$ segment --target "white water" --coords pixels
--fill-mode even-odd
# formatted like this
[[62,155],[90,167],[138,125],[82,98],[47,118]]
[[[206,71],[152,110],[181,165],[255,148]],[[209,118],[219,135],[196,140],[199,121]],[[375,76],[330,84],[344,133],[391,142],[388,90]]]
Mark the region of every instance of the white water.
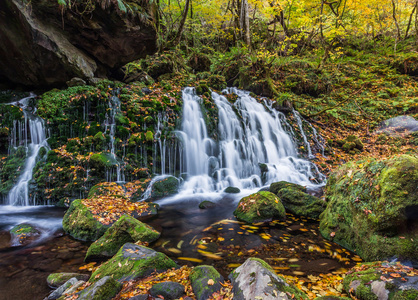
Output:
[[[36,205],[34,199],[29,196],[29,184],[32,179],[33,174],[33,170],[37,161],[37,157],[41,148],[44,147],[49,149],[43,124],[43,120],[29,111],[28,109],[28,102],[34,96],[30,96],[19,101],[11,104],[22,108],[25,117],[24,126],[19,126],[19,130],[24,130],[24,132],[19,132],[19,136],[25,137],[25,144],[27,155],[23,171],[14,187],[10,190],[6,200],[6,205],[23,206]],[[29,129],[31,142],[27,146],[28,132],[28,127]],[[14,142],[16,145],[16,140]]]
[[[239,97],[232,105],[225,96],[212,92],[212,96],[218,109],[218,142],[209,137],[200,106],[201,99],[195,93],[193,88],[184,88],[183,93],[183,111],[182,130],[177,133],[183,145],[183,168],[187,176],[179,194],[167,200],[168,203],[192,195],[196,196],[204,194],[208,198],[215,199],[228,186],[238,187],[243,192],[239,195],[246,194],[277,181],[287,181],[310,187],[319,186],[324,179],[324,175],[315,176],[317,170],[311,162],[297,157],[298,154],[292,137],[284,130],[283,125],[284,115],[273,109],[268,105],[264,106],[246,92],[234,88],[226,91]],[[263,175],[259,165],[264,163],[267,167],[267,172]],[[302,134],[308,142],[302,128]]]

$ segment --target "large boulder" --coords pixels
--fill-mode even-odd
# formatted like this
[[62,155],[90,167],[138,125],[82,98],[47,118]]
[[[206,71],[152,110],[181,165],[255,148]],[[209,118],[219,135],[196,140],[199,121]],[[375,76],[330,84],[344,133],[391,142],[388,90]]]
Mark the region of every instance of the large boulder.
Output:
[[349,249],[354,251],[367,261],[382,260],[395,256],[412,260],[417,259],[418,239],[416,238],[418,234],[418,156],[402,155],[383,160],[370,159],[358,162],[347,163],[339,168],[330,175],[326,188],[327,207],[321,216],[320,229],[323,236],[336,242]]
[[28,86],[62,84],[75,77],[83,79],[90,79],[106,75],[107,71],[115,69],[129,62],[154,52],[156,48],[156,32],[151,20],[147,16],[151,15],[151,6],[144,1],[134,0],[129,1],[129,5],[124,1],[104,1],[100,2],[78,1],[72,4],[60,5],[63,1],[33,0],[28,2],[23,0],[6,0],[0,2],[0,10],[2,14],[0,21],[0,78],[4,77],[10,81]]
[[259,192],[255,193],[241,199],[237,208],[234,212],[234,214],[238,220],[243,221],[249,223],[266,222],[271,221],[277,219],[284,220],[286,216],[284,207],[280,200],[277,196],[270,192],[264,191]]
[[401,300],[418,299],[418,270],[403,265],[399,263],[376,262],[358,265],[348,272],[343,282],[343,286],[345,291],[356,299],[363,300],[373,299],[382,300]]
[[121,247],[115,256],[100,266],[91,276],[89,280],[91,282],[95,282],[105,276],[111,276],[116,280],[120,281],[131,280],[147,276],[154,272],[162,272],[172,268],[178,267],[176,263],[169,258],[164,254],[153,250],[149,248],[130,243],[126,243],[123,247]]
[[117,281],[110,276],[105,276],[96,282],[92,285],[81,291],[79,297],[76,299],[83,300],[97,299],[104,300],[109,300],[116,296],[122,288],[122,284]]
[[63,228],[65,232],[69,234],[73,237],[80,240],[87,241],[95,241],[104,234],[109,226],[102,223],[95,219],[93,215],[87,207],[79,199],[73,201],[70,206],[63,218]]
[[222,275],[221,276],[214,267],[206,265],[202,265],[194,268],[189,276],[193,290],[193,291],[196,296],[197,300],[204,300],[209,299],[212,294],[219,291],[222,287],[221,283],[225,280]]
[[164,178],[156,181],[155,181],[152,186],[151,191],[151,199],[158,199],[178,193],[179,188],[180,184],[179,180],[176,177],[172,176],[168,176]]
[[239,267],[234,270],[229,276],[230,279],[233,286],[234,300],[252,300],[257,299],[270,300],[277,299],[282,300],[301,299],[309,299],[303,292],[287,283],[285,279],[275,274],[274,270],[263,260],[256,258],[249,258]]
[[140,241],[149,243],[154,241],[160,237],[160,233],[150,226],[139,221],[128,215],[123,215],[105,232],[103,236],[98,239],[97,241],[90,245],[86,255],[86,259],[93,257],[97,258],[110,257],[116,254],[120,247],[129,242],[134,243]]
[[278,191],[277,195],[278,195],[286,209],[296,215],[314,218],[319,218],[319,215],[324,211],[326,204],[324,201],[316,197],[303,192],[297,189],[290,187],[288,188],[284,188]]
[[281,181],[279,182],[275,182],[270,185],[269,191],[275,194],[277,194],[281,189],[286,188],[290,188],[298,190],[302,192],[307,192],[307,188],[303,186],[285,181]]

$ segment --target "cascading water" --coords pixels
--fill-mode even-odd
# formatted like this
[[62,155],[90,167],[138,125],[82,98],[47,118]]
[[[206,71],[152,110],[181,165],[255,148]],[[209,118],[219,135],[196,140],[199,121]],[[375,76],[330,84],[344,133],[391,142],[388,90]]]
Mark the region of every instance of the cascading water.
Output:
[[[11,190],[10,190],[6,199],[6,204],[17,206],[27,206],[36,204],[34,200],[29,197],[29,184],[33,175],[33,170],[35,166],[37,157],[41,148],[44,147],[49,149],[46,137],[45,130],[42,119],[37,116],[28,109],[29,101],[35,96],[31,96],[11,104],[22,108],[25,117],[24,126],[19,126],[19,129],[23,131],[18,134],[20,137],[26,148],[27,158],[25,162],[24,169],[17,182]],[[30,144],[26,144],[29,136],[31,141]],[[15,139],[15,144],[18,144]],[[27,133],[29,128],[29,134]]]
[[298,154],[292,137],[284,130],[283,123],[285,119],[283,114],[271,108],[271,106],[259,103],[246,92],[235,89],[229,89],[227,93],[235,94],[239,97],[232,105],[225,96],[212,92],[212,97],[218,109],[218,140],[210,139],[201,108],[201,98],[196,95],[193,88],[184,88],[183,93],[183,113],[182,130],[177,133],[183,145],[183,168],[187,176],[179,196],[201,193],[219,193],[229,186],[237,187],[247,192],[270,184],[277,181],[287,181],[306,186],[316,186],[324,180],[324,176],[320,174],[311,162],[297,157]]

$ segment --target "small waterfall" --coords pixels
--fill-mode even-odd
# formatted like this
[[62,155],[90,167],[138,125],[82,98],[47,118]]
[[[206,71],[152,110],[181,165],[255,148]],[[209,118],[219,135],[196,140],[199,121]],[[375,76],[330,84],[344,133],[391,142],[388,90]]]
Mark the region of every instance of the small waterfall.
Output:
[[219,140],[216,142],[209,137],[201,109],[201,99],[194,92],[194,88],[184,88],[183,93],[183,115],[182,130],[177,133],[184,147],[184,167],[187,177],[182,189],[183,193],[202,193],[219,192],[230,185],[246,190],[251,190],[282,180],[296,183],[306,186],[313,186],[323,181],[324,177],[321,173],[313,184],[316,169],[311,162],[298,158],[296,148],[290,135],[286,133],[282,125],[284,115],[258,102],[246,92],[235,89],[228,89],[228,93],[236,94],[238,98],[232,105],[225,96],[215,93],[211,93],[219,113],[218,134]]
[[[20,124],[14,128],[19,130],[18,135],[20,143],[25,139],[25,145],[27,153],[27,158],[25,162],[24,169],[17,182],[14,187],[10,190],[6,200],[6,204],[18,206],[27,206],[36,204],[34,199],[30,199],[29,194],[29,184],[33,175],[33,170],[35,166],[37,157],[39,152],[42,147],[49,149],[46,137],[45,130],[42,119],[35,115],[36,111],[32,113],[29,109],[29,101],[35,96],[31,96],[10,104],[23,108],[24,118],[25,116],[24,125]],[[13,135],[13,144],[18,145],[15,132]],[[30,135],[30,144],[26,143]]]

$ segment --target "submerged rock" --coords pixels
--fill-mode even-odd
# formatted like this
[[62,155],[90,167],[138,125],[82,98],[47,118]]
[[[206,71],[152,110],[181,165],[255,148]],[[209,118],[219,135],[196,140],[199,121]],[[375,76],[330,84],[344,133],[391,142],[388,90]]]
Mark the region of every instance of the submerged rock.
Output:
[[47,284],[52,288],[56,288],[60,286],[70,279],[72,278],[76,278],[77,280],[81,280],[86,281],[91,277],[87,274],[73,273],[66,273],[62,272],[64,273],[51,273],[47,278]]
[[217,206],[216,205],[216,203],[206,200],[204,201],[203,201],[199,204],[199,208],[201,209],[205,209],[213,207]]
[[[197,300],[204,300],[209,299],[212,294],[219,291],[222,287],[221,282],[225,281],[224,280],[223,276],[219,274],[215,268],[211,266],[206,265],[202,265],[194,268],[189,276],[193,290],[193,291],[196,296]],[[208,284],[209,279],[213,281],[213,284]]]
[[15,226],[10,230],[11,238],[11,245],[14,246],[19,246],[26,245],[32,242],[41,236],[41,232],[33,226],[29,224],[24,223]]
[[418,271],[398,263],[378,262],[359,264],[351,270],[344,279],[343,284],[344,290],[349,294],[360,300],[376,299],[381,300],[403,300],[418,299]]
[[326,188],[327,207],[321,216],[320,229],[323,236],[336,242],[347,248],[356,252],[364,259],[369,261],[386,259],[395,256],[412,260],[417,259],[418,239],[416,238],[418,234],[418,156],[402,155],[383,160],[368,159],[363,161],[347,163],[336,170],[330,175]]
[[152,296],[157,298],[157,297],[161,296],[165,297],[163,299],[171,300],[178,299],[183,296],[185,292],[185,287],[181,284],[176,282],[166,281],[168,282],[163,282],[153,285],[149,291],[149,292]]
[[286,216],[285,209],[279,198],[271,192],[262,191],[250,195],[241,199],[237,208],[234,212],[234,214],[238,220],[243,221],[248,223],[267,222],[277,219],[284,220]]
[[128,215],[122,215],[104,234],[104,235],[91,245],[88,250],[86,256],[86,260],[93,257],[110,257],[117,253],[118,249],[126,243],[130,242],[134,243],[140,241],[150,243],[159,238],[160,233],[150,226],[139,221]]
[[100,266],[91,276],[89,280],[91,282],[95,282],[105,276],[110,276],[119,281],[131,280],[137,278],[145,277],[153,272],[162,272],[172,268],[178,267],[176,263],[169,258],[164,254],[153,250],[149,248],[130,243],[127,243],[121,247],[115,256]]
[[258,299],[269,300],[278,299],[282,300],[299,299],[309,299],[303,292],[287,283],[285,279],[275,274],[274,270],[263,260],[256,258],[249,258],[239,267],[232,272],[229,277],[233,286],[234,300],[251,300]]
[[63,229],[74,238],[85,241],[94,241],[103,235],[109,226],[103,224],[94,218],[93,215],[87,207],[83,205],[82,200],[75,200],[71,203],[70,207],[63,217]]
[[122,284],[117,281],[110,276],[105,276],[96,282],[92,285],[81,291],[79,297],[76,299],[81,300],[88,300],[92,299],[109,300],[116,296],[122,288]]

